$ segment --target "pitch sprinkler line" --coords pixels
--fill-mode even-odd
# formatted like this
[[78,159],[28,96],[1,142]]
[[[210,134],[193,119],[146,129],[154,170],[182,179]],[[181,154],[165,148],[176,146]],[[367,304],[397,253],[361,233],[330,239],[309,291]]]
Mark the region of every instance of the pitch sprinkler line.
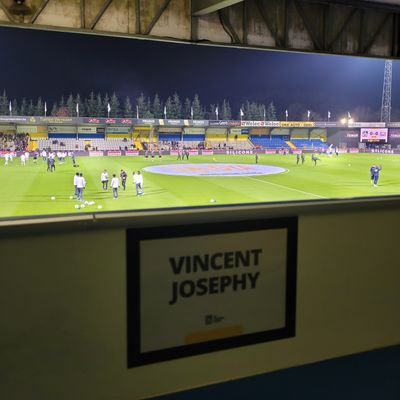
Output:
[[266,181],[251,177],[247,177],[250,179],[264,183],[279,187],[290,190],[294,191],[308,195],[313,196],[324,199],[326,198],[325,196],[321,196],[313,193],[308,192],[282,185]]

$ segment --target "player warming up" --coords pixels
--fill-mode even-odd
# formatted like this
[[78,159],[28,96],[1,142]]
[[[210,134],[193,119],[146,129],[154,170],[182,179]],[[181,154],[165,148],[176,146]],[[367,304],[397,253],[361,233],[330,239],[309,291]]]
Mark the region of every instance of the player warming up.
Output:
[[379,175],[381,170],[382,170],[382,166],[372,165],[370,169],[370,174],[371,184],[375,185],[374,186],[374,187],[378,186]]
[[313,153],[311,159],[313,163],[314,161],[314,166],[318,165],[317,164],[317,161],[319,161],[319,158],[318,158],[316,153]]

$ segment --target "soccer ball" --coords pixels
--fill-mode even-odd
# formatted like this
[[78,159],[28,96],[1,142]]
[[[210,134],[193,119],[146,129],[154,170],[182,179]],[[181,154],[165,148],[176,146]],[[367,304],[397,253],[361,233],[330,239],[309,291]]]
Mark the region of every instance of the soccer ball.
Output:
[[81,204],[80,207],[81,208],[85,208],[85,204]]
[[217,201],[214,199],[210,199],[210,200],[211,203],[215,203]]
[[102,205],[98,205],[98,209],[102,209]]
[[52,195],[51,200],[55,200],[56,199],[54,195],[53,197]]
[[69,199],[73,199],[73,196],[69,196]]
[[85,201],[84,204],[87,205],[90,203],[87,201]]
[[77,203],[74,207],[75,209],[79,209],[80,207]]

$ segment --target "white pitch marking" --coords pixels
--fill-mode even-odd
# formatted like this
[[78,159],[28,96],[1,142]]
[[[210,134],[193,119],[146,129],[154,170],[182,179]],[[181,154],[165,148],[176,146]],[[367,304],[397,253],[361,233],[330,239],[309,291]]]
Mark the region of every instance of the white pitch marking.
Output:
[[286,189],[302,193],[308,195],[314,196],[320,198],[327,198],[324,196],[320,196],[320,195],[308,192],[282,185],[266,181],[261,180],[256,178],[250,177],[247,178],[258,181],[264,183],[272,185]]

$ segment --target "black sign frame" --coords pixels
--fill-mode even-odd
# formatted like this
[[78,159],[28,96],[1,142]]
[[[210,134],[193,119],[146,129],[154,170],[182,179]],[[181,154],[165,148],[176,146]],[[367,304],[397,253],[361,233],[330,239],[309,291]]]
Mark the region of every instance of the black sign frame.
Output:
[[[175,226],[163,226],[147,228],[128,229],[126,233],[127,265],[126,273],[127,277],[127,367],[131,368],[186,357],[245,346],[294,337],[296,333],[296,296],[297,274],[297,251],[298,217],[285,217],[284,218],[268,219],[249,221],[238,221],[226,223],[211,223]],[[251,231],[277,229],[287,228],[286,271],[286,295],[285,324],[283,328],[241,335],[222,339],[146,352],[141,352],[140,347],[141,324],[140,305],[141,292],[140,283],[140,242],[148,240],[179,238],[190,236],[199,236],[230,233],[238,233]]]

